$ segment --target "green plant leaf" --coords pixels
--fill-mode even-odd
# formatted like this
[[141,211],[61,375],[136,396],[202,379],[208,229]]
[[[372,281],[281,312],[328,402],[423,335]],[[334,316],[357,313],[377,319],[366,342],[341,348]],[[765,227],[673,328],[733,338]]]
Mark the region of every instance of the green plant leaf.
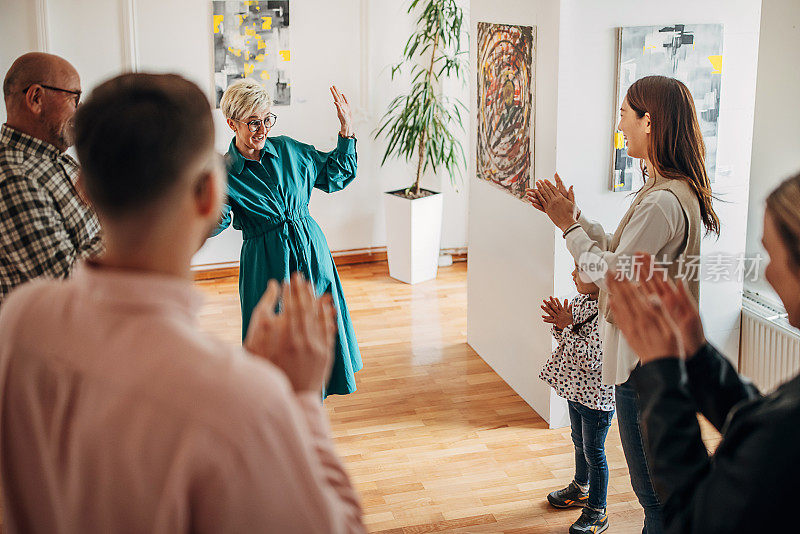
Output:
[[428,168],[437,173],[441,167],[446,170],[455,187],[466,169],[466,160],[463,148],[454,131],[465,132],[462,112],[468,109],[463,103],[442,93],[441,83],[444,78],[454,77],[466,84],[463,74],[467,68],[467,50],[462,48],[462,43],[469,40],[463,24],[463,11],[455,0],[409,0],[408,13],[418,13],[416,28],[406,42],[400,63],[392,66],[391,80],[407,69],[410,74],[409,93],[394,97],[373,133],[374,138],[384,137],[387,142],[381,165],[393,156],[408,161],[417,158],[417,179],[409,189],[418,189],[420,177]]

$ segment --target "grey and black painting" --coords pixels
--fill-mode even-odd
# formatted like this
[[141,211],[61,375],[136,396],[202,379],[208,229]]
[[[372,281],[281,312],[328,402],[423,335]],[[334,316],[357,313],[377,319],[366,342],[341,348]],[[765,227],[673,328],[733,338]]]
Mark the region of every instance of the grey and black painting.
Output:
[[214,77],[215,83],[216,103],[218,107],[223,93],[230,83],[238,79],[249,78],[259,81],[268,89],[275,105],[290,105],[291,84],[289,76],[291,57],[289,42],[289,0],[249,1],[231,1],[213,1]]
[[[711,181],[715,179],[723,46],[723,24],[676,24],[668,26],[650,26],[624,27],[619,29],[619,56],[616,105],[616,115],[631,84],[638,79],[650,75],[661,75],[677,78],[686,84],[693,97],[706,148],[706,164]],[[614,136],[614,143],[611,190],[616,191],[631,190],[634,177],[640,180],[641,174],[638,163],[628,156],[621,133],[617,129]]]

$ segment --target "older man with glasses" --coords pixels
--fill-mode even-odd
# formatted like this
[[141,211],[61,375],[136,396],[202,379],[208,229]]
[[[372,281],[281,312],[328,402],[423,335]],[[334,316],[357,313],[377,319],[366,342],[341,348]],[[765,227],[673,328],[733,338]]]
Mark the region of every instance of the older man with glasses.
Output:
[[94,255],[102,250],[98,221],[92,210],[83,200],[76,187],[79,169],[75,159],[64,153],[73,143],[73,118],[80,101],[81,87],[79,75],[70,63],[54,54],[28,53],[15,60],[4,78],[3,89],[8,121],[0,127],[0,305],[12,289],[28,280],[42,276],[67,277],[77,260]]

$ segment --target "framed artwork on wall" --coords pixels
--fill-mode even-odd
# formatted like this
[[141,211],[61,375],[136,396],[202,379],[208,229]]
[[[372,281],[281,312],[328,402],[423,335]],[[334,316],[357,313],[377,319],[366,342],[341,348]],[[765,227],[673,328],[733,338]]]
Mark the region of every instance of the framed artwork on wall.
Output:
[[289,70],[291,55],[289,44],[289,0],[250,1],[238,0],[212,1],[213,24],[215,101],[218,108],[223,91],[235,80],[246,78],[257,80],[267,88],[275,105],[289,105],[291,101],[291,88]]
[[510,194],[524,199],[525,189],[529,185],[533,165],[532,143],[534,108],[535,43],[536,27],[485,23],[479,22],[477,26],[477,113],[476,176],[502,188]]
[[636,80],[649,75],[662,75],[676,78],[684,82],[692,94],[706,149],[706,164],[710,180],[714,180],[716,169],[717,141],[722,75],[723,41],[723,24],[675,24],[667,26],[647,26],[625,27],[618,29],[618,55],[612,164],[610,190],[615,191],[631,191],[634,179],[641,180],[639,161],[628,156],[622,133],[616,128],[619,118],[619,109],[628,89]]

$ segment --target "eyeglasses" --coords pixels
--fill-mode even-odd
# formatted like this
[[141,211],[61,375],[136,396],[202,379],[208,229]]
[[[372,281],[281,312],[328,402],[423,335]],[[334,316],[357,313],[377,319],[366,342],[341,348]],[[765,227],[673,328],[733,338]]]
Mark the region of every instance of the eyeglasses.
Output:
[[247,124],[248,128],[251,133],[256,133],[260,128],[263,123],[264,128],[267,129],[271,128],[277,121],[277,117],[274,113],[270,113],[263,119],[255,119],[247,121],[243,121],[235,119],[238,122],[242,123]]
[[27,92],[33,85],[38,85],[43,88],[64,93],[74,95],[74,104],[76,108],[79,106],[81,97],[82,91],[77,91],[65,89],[47,85],[41,84],[31,84],[22,91],[23,94]]

